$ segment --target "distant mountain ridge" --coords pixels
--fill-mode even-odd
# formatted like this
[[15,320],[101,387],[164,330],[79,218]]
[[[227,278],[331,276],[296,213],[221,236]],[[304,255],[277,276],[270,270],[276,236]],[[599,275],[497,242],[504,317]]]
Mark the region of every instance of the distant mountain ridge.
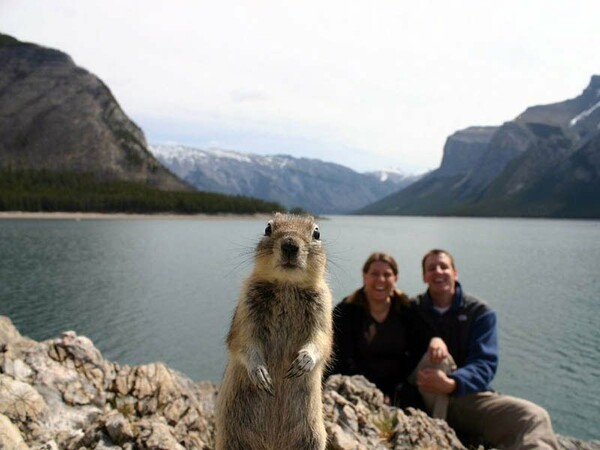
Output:
[[98,78],[84,69],[75,65],[72,59],[65,53],[33,44],[24,43],[5,35],[0,36],[0,167],[22,169],[42,169],[57,172],[92,172],[103,180],[123,180],[139,182],[164,190],[193,191],[191,187],[166,170],[148,150],[143,132],[125,114],[106,85]]
[[458,131],[447,139],[441,166],[405,189],[359,210],[361,214],[502,216],[596,218],[600,218],[600,75],[594,75],[582,94],[575,98],[553,104],[530,107],[514,119],[498,127],[473,127]]
[[228,150],[214,149],[206,150],[185,146],[151,145],[150,149],[158,159],[170,170],[199,190],[236,195],[246,195],[270,201],[276,201],[289,208],[299,207],[310,212],[318,214],[329,213],[346,213],[357,209],[399,190],[418,179],[418,176],[406,175],[391,171],[383,171],[367,173],[359,173],[341,165],[310,158],[297,158],[287,155],[259,155]]
[[154,213],[159,212],[190,213],[267,213],[282,209],[282,205],[241,196],[232,197],[221,194],[198,192],[190,185],[170,172],[150,153],[142,130],[127,117],[106,85],[98,78],[83,68],[76,66],[71,58],[61,51],[21,42],[14,38],[0,33],[0,211],[53,211]]

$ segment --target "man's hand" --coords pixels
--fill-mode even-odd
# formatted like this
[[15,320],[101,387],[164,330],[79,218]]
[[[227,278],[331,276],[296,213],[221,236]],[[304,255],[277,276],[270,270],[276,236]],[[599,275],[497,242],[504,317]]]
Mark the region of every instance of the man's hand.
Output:
[[426,392],[435,393],[451,394],[456,388],[456,381],[445,374],[442,370],[436,369],[421,369],[417,375],[417,386],[422,390]]
[[444,360],[448,355],[448,349],[445,343],[442,339],[438,337],[431,338],[427,352],[430,360],[430,361],[434,363],[438,364]]

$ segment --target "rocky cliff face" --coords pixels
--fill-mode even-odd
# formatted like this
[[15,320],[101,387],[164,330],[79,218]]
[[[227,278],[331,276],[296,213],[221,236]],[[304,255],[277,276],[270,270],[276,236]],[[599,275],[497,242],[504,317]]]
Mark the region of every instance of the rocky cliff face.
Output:
[[0,168],[29,169],[69,172],[91,172],[103,180],[124,180],[138,182],[166,190],[193,190],[190,186],[173,175],[160,164],[148,150],[143,133],[125,114],[107,87],[96,77],[84,69],[75,65],[69,56],[59,51],[17,41],[5,35],[0,35]]
[[[600,204],[599,200],[600,186],[600,133],[578,148],[565,159],[561,159],[559,163],[554,165],[527,187],[514,194],[515,202],[532,205],[538,208],[548,208],[546,199],[550,196],[556,204],[564,205],[564,216],[569,217],[577,216],[581,217],[596,218],[600,217]],[[547,212],[542,209],[540,213]]]
[[361,174],[343,166],[314,159],[292,157],[285,155],[259,155],[216,149],[204,150],[181,146],[151,146],[151,150],[162,163],[180,177],[202,191],[215,192],[233,195],[244,195],[280,203],[289,208],[299,207],[316,214],[350,212],[386,196],[415,181],[419,177],[402,175],[395,173],[371,173]]
[[[514,119],[496,129],[488,128],[487,145],[482,138],[477,147],[462,137],[471,134],[473,129],[463,130],[448,138],[442,166],[407,188],[362,209],[360,213],[373,214],[474,215],[594,218],[600,217],[599,209],[588,199],[600,197],[600,183],[595,175],[596,152],[600,151],[596,142],[600,137],[600,76],[593,76],[588,87],[576,98],[553,104],[531,107]],[[459,158],[463,154],[469,154],[470,158]]]
[[436,176],[444,177],[458,175],[463,175],[469,172],[479,159],[486,149],[499,127],[471,127],[466,129],[457,131],[452,135],[448,137],[444,147],[442,163],[436,172]]
[[[161,363],[155,363],[134,367],[122,366],[104,359],[89,339],[72,331],[63,333],[62,337],[38,343],[20,335],[8,318],[0,316],[0,448],[20,450],[83,450],[90,449],[134,450],[209,450],[214,448],[214,403],[219,387],[208,382],[195,383]],[[405,411],[384,405],[382,393],[364,378],[335,375],[327,380],[324,393],[324,413],[329,439],[328,450],[467,449],[444,421],[431,419],[423,412],[409,408]],[[562,449],[600,450],[600,441],[586,442],[560,437]]]

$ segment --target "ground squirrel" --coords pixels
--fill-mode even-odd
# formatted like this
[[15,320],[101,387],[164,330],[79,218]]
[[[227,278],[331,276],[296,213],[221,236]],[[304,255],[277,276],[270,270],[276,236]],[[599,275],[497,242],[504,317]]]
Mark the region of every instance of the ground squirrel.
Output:
[[227,338],[229,357],[217,400],[216,411],[216,450],[325,450],[327,440],[322,411],[322,373],[331,353],[332,343],[332,297],[325,280],[326,257],[320,238],[320,232],[312,217],[277,213],[267,225],[263,236],[256,247],[254,269],[244,283]]

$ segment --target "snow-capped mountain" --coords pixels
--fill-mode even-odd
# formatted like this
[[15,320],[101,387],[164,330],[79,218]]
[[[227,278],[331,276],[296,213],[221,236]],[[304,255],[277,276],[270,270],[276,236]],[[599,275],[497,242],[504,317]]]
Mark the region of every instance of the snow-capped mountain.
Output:
[[418,179],[418,176],[406,175],[393,171],[383,171],[367,173],[358,173],[344,166],[316,159],[298,158],[287,155],[259,155],[219,149],[210,149],[206,150],[185,146],[151,145],[150,149],[160,162],[177,175],[202,191],[249,196],[281,203],[288,208],[298,207],[315,214],[336,214],[350,212],[365,206],[405,187]]

